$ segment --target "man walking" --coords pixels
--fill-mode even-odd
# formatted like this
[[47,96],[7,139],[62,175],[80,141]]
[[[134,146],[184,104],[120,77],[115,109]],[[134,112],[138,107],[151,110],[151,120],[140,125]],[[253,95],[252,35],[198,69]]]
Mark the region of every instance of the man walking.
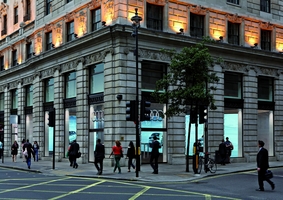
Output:
[[31,143],[30,144],[28,139],[27,139],[25,144],[23,146],[23,150],[24,152],[27,151],[26,155],[25,155],[28,168],[30,169],[31,163],[31,157],[34,152],[33,153],[33,149]]
[[[159,152],[159,148],[161,148],[160,144],[157,140],[157,138],[155,135],[153,138],[152,146],[152,150],[150,160],[150,164],[154,171],[153,170],[153,174],[158,174],[158,162]],[[154,159],[154,163],[153,165],[153,161]]]
[[221,162],[220,160],[221,165],[225,165],[226,155],[227,154],[226,149],[226,145],[224,139],[222,139],[222,141],[219,145],[219,153],[221,157]]
[[78,158],[79,150],[80,146],[79,145],[76,141],[75,139],[71,144],[70,148],[70,152],[69,155],[72,162],[73,169],[74,168],[78,168],[78,163],[77,165],[76,159]]
[[[97,175],[101,175],[103,171],[103,160],[105,157],[105,149],[103,144],[101,144],[101,139],[97,139],[97,141],[96,148],[94,153],[95,155],[95,159],[94,164],[98,172],[97,171]],[[99,164],[101,166],[98,166],[98,162]]]
[[263,148],[265,143],[263,141],[259,140],[258,143],[259,150],[257,156],[257,163],[258,179],[259,189],[256,189],[256,191],[264,191],[264,186],[263,181],[265,180],[271,185],[272,191],[273,189],[274,191],[275,185],[271,180],[266,178],[265,176],[266,170],[267,170],[269,166],[268,155],[268,151],[264,148]]

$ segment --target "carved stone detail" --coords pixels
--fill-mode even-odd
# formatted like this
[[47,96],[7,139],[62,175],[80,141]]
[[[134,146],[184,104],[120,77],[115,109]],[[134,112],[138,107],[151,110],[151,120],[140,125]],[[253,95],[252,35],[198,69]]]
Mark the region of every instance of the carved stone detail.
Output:
[[146,0],[147,3],[155,4],[156,5],[165,6],[166,4],[166,0]]
[[261,74],[271,76],[277,76],[278,75],[277,70],[277,69],[268,68],[262,67],[259,68]]
[[260,22],[260,24],[259,24],[261,29],[269,30],[273,30],[274,29],[274,25],[270,24],[270,22]]
[[46,24],[44,27],[44,32],[51,32],[53,28],[54,25],[52,23],[50,24]]
[[106,53],[104,50],[103,52],[99,52],[94,54],[88,55],[84,57],[85,61],[85,65],[89,65],[95,63],[99,61],[103,61],[106,55],[105,53]]
[[75,60],[72,61],[67,63],[62,64],[61,67],[61,72],[64,72],[69,71],[75,69],[76,69],[77,65],[77,61]]
[[225,72],[226,71],[235,71],[246,72],[247,70],[247,65],[245,64],[237,63],[229,62],[225,62],[221,64],[221,65]]
[[104,5],[105,12],[104,16],[105,14],[104,18],[107,22],[107,20],[112,20],[114,16],[114,0],[105,0]]
[[190,12],[196,14],[202,15],[206,15],[206,14],[208,10],[200,5],[196,5],[198,6],[190,6]]
[[9,7],[10,6],[6,4],[2,2],[1,1],[0,10],[1,15],[6,15],[7,13],[7,11]]
[[76,13],[74,12],[70,12],[72,13],[67,13],[64,19],[65,19],[66,22],[70,22],[70,21],[74,20],[74,17]]
[[168,54],[160,52],[161,51],[156,51],[144,49],[138,49],[139,55],[140,57],[150,59],[164,61],[170,61],[171,59]]
[[226,16],[228,21],[232,22],[233,23],[242,23],[243,19],[244,18],[239,17],[237,13],[233,14],[235,15],[231,15],[227,14]]
[[9,83],[9,89],[13,89],[18,87],[18,81],[14,81],[14,82]]
[[54,69],[51,68],[43,71],[41,71],[41,78],[43,78],[50,77],[54,75]]
[[32,84],[34,79],[34,77],[32,76],[28,77],[23,78],[23,85]]
[[88,5],[90,10],[96,9],[97,8],[101,6],[101,4],[102,0],[91,0],[91,1]]

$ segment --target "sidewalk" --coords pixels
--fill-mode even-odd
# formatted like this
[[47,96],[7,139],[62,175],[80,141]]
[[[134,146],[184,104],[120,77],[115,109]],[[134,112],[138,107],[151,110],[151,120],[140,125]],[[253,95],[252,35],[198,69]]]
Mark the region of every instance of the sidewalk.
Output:
[[[141,166],[141,170],[138,177],[136,177],[136,173],[132,170],[131,172],[127,172],[127,167],[121,167],[122,174],[113,173],[113,167],[104,166],[103,175],[96,175],[97,172],[93,163],[79,164],[79,168],[75,169],[69,166],[69,162],[67,160],[63,162],[55,162],[55,169],[53,169],[52,161],[46,161],[32,162],[31,169],[27,169],[27,164],[20,159],[13,163],[10,157],[4,157],[4,164],[0,159],[0,167],[22,170],[29,171],[46,174],[46,175],[67,176],[91,177],[96,178],[101,178],[121,180],[125,180],[154,182],[187,181],[202,178],[206,176],[213,175],[210,172],[206,173],[202,170],[202,174],[194,174],[192,168],[191,163],[189,167],[189,172],[184,171],[186,169],[185,165],[179,165],[159,164],[159,174],[152,174],[152,170],[149,164],[144,164]],[[256,163],[231,163],[224,166],[217,164],[217,171],[215,175],[232,173],[244,171],[255,170]],[[276,161],[274,162],[270,162],[270,166],[271,168],[283,166],[283,162]]]

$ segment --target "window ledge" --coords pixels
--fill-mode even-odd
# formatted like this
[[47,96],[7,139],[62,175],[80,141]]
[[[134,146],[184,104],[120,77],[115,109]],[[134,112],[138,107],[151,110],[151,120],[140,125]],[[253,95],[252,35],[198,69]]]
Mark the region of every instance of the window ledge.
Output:
[[241,5],[228,2],[225,3],[228,5],[233,6],[241,8]]

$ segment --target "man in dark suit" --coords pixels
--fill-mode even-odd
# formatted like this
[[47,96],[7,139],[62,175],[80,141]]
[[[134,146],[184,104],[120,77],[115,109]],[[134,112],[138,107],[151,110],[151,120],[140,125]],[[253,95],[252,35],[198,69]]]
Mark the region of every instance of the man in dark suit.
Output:
[[[98,172],[97,171],[97,175],[101,175],[103,171],[103,160],[105,157],[105,149],[103,144],[101,144],[101,139],[97,139],[97,142],[94,154],[95,154],[95,159],[94,164]],[[98,165],[99,162],[100,168]]]
[[264,148],[264,142],[260,140],[259,139],[258,144],[259,150],[257,156],[257,163],[258,179],[259,189],[256,189],[256,191],[264,191],[264,186],[263,181],[266,180],[271,186],[272,190],[274,190],[275,186],[275,185],[271,180],[266,178],[265,175],[267,168],[268,170],[269,165],[268,156],[268,151]]
[[78,158],[78,154],[80,146],[79,145],[76,141],[75,139],[71,144],[70,148],[70,152],[69,155],[72,162],[73,169],[74,168],[78,168],[78,163],[77,165],[76,159]]
[[226,156],[227,152],[226,149],[226,145],[224,139],[222,139],[222,141],[219,145],[219,153],[221,157],[221,162],[220,160],[221,165],[225,165]]
[[[161,148],[160,143],[157,141],[157,137],[155,136],[153,137],[152,148],[150,160],[150,164],[154,171],[153,170],[153,174],[158,174],[158,162],[159,152],[159,148]],[[153,165],[153,161],[154,159],[154,163]]]

